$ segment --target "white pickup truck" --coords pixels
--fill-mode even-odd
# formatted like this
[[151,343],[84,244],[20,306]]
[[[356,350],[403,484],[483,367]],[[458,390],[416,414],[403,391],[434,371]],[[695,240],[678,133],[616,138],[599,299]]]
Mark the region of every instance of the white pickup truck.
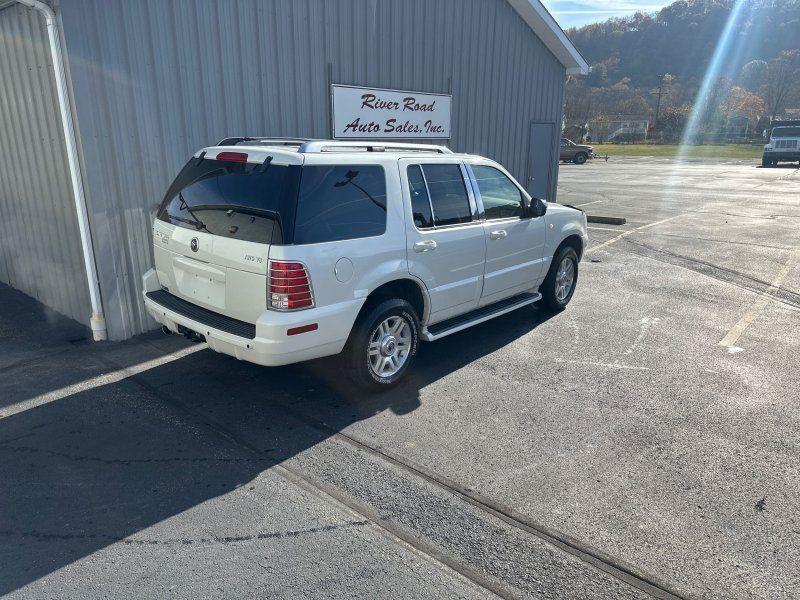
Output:
[[772,128],[768,144],[765,145],[762,160],[762,167],[768,167],[776,166],[780,162],[792,162],[796,161],[800,162],[800,126],[778,126]]
[[575,293],[579,263],[588,239],[584,212],[530,197],[501,165],[480,156],[457,154],[442,146],[407,144],[243,138],[230,138],[194,154],[168,190],[153,224],[155,267],[143,275],[144,301],[150,314],[168,330],[204,339],[211,349],[262,365],[279,365],[342,353],[346,372],[359,384],[381,389],[398,382],[411,366],[421,341],[432,341],[540,300],[551,309],[563,309]]

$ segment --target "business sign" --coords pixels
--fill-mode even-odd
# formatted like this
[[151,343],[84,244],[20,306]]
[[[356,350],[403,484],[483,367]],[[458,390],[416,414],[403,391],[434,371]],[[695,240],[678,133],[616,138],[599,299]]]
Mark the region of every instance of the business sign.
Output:
[[452,96],[448,95],[336,85],[332,85],[332,97],[333,137],[337,139],[363,139],[367,138],[384,139],[450,139],[451,104]]

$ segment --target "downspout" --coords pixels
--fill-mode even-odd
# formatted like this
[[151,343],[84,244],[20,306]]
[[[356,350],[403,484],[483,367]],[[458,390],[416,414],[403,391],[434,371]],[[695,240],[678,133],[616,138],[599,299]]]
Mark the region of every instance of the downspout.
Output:
[[102,304],[87,209],[78,156],[77,141],[72,115],[70,98],[68,92],[65,68],[56,15],[50,6],[39,0],[12,0],[41,12],[45,17],[50,49],[54,70],[59,107],[65,140],[72,187],[81,241],[83,259],[87,278],[92,311],[90,325],[94,340],[99,341],[107,339],[107,333]]

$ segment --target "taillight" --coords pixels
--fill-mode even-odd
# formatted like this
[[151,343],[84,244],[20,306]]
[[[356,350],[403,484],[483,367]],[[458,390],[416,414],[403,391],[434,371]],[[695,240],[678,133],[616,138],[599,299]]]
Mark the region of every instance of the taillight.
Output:
[[271,260],[269,264],[268,308],[280,311],[289,311],[306,309],[314,306],[314,299],[310,280],[307,269],[303,263],[295,262],[275,261]]

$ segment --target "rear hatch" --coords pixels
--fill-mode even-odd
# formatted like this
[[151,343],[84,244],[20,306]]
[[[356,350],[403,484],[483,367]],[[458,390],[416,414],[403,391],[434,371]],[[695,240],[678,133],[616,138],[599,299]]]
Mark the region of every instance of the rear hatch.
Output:
[[267,294],[268,257],[271,244],[282,244],[293,226],[302,156],[263,148],[251,150],[236,147],[209,149],[189,161],[179,174],[165,196],[154,224],[154,255],[159,281],[171,294],[218,313],[253,324],[266,308]]

